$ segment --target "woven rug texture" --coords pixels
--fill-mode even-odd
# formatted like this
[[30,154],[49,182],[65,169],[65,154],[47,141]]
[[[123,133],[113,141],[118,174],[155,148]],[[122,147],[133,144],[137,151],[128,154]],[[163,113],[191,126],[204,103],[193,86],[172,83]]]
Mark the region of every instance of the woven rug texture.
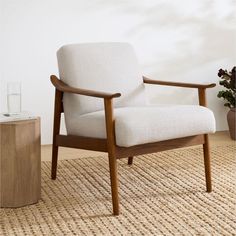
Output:
[[16,209],[0,209],[0,235],[55,235],[59,236],[64,235],[215,235],[236,235],[236,147],[231,145],[211,148],[212,165],[213,193],[205,193],[205,180],[202,149],[200,146],[189,149],[181,149],[139,156],[134,158],[133,166],[127,166],[127,159],[119,160],[119,188],[121,212],[119,216],[113,216],[112,211],[108,161],[107,155],[103,155],[96,157],[85,157],[73,160],[59,161],[57,181],[50,180],[50,168],[51,162],[42,162],[42,198],[37,204]]

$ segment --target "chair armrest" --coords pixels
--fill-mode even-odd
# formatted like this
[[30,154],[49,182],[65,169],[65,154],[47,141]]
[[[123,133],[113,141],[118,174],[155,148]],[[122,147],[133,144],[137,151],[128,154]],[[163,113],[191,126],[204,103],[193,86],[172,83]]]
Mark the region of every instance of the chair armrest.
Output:
[[54,75],[52,75],[51,74],[50,79],[52,83],[55,87],[58,90],[62,92],[78,94],[88,96],[101,98],[108,99],[116,98],[121,96],[121,94],[120,93],[116,93],[112,94],[113,93],[108,93],[91,90],[89,90],[78,88],[73,87],[69,86],[60,80]]
[[95,97],[102,98],[104,99],[105,120],[106,126],[107,139],[107,143],[109,155],[115,156],[115,142],[116,144],[115,137],[115,131],[114,124],[115,124],[113,104],[113,98],[116,98],[121,96],[121,94],[120,93],[116,93],[114,94],[101,92],[92,90],[88,90],[77,88],[76,88],[69,86],[60,80],[54,75],[50,75],[50,79],[52,83],[55,86],[56,90],[56,94],[58,91],[63,92],[76,94]]
[[215,83],[209,84],[202,84],[186,83],[179,82],[165,81],[155,80],[149,79],[143,76],[143,82],[149,84],[154,84],[168,86],[184,87],[187,88],[196,88],[201,89],[212,88],[216,86],[216,84]]

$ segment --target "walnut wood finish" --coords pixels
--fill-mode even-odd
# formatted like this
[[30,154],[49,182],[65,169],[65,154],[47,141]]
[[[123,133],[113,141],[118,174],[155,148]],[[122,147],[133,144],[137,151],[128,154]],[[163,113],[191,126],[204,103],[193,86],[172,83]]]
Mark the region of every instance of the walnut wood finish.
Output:
[[211,192],[212,190],[211,172],[211,166],[210,162],[211,164],[210,152],[209,139],[208,134],[205,134],[204,137],[203,151],[204,155],[204,162],[205,172],[206,186],[207,192]]
[[141,155],[149,153],[159,152],[174,149],[190,146],[202,144],[204,143],[204,135],[195,135],[197,136],[192,136],[184,138],[181,138],[163,141],[138,145],[133,146],[129,147],[117,147],[116,150],[116,157],[119,158],[123,158],[131,156]]
[[56,135],[56,146],[66,147],[71,148],[76,148],[95,151],[107,152],[108,151],[107,146],[107,140],[105,139],[93,138],[85,137],[70,135]]
[[[118,175],[117,158],[128,158],[128,164],[132,166],[133,160],[133,156],[154,152],[158,152],[171,149],[195,145],[203,144],[207,191],[210,192],[211,188],[210,161],[209,147],[208,134],[188,137],[140,145],[129,147],[120,147],[116,145],[115,134],[113,108],[113,99],[122,95],[120,93],[112,94],[95,91],[80,89],[71,87],[62,82],[55,76],[51,76],[51,81],[56,88],[55,98],[54,121],[53,143],[52,166],[52,179],[56,179],[56,175],[58,152],[58,147],[60,146],[74,148],[78,148],[99,151],[108,152],[110,174],[113,210],[114,215],[119,215]],[[104,99],[105,118],[107,139],[101,139],[68,135],[59,135],[61,114],[63,111],[62,102],[63,92],[72,93],[100,98]],[[215,84],[201,85],[203,84],[192,84],[151,80],[144,77],[144,83],[191,88],[197,88],[199,93],[199,104],[205,107],[206,103],[205,88],[210,88],[215,86]]]
[[37,203],[40,198],[41,190],[41,160],[40,137],[40,118],[32,120],[18,121],[12,122],[0,123],[0,207],[20,207],[35,203]]
[[[190,146],[199,145],[204,143],[204,135],[197,135],[188,137],[169,140],[139,145],[128,147],[122,147],[115,145],[114,150],[116,159],[128,158],[128,164],[133,164],[133,156],[145,154],[150,153],[158,152]],[[71,148],[76,148],[95,151],[108,152],[107,143],[107,139],[102,139],[86,137],[70,135],[56,135],[56,146],[66,147]]]
[[115,155],[116,154],[115,145],[116,142],[115,137],[115,131],[114,124],[115,122],[113,112],[113,108],[112,99],[104,99],[105,114],[106,114],[105,118],[106,122],[107,145],[109,162],[110,173],[111,185],[112,196],[113,210],[114,215],[119,215],[119,204],[118,185],[118,176],[117,163],[117,159]]
[[[212,190],[211,172],[211,167],[210,163],[211,161],[210,154],[210,150],[209,139],[208,134],[205,134],[204,137],[203,151],[204,155],[204,160],[205,172],[206,184],[207,192],[211,192]],[[204,88],[200,88],[199,90],[198,88],[199,101],[199,105],[203,106],[207,106],[206,97],[206,89]]]
[[59,136],[60,130],[61,114],[63,111],[63,106],[62,102],[63,96],[63,92],[60,91],[56,89],[55,92],[55,99],[54,110],[54,114],[53,133],[53,137],[52,156],[52,162],[51,177],[54,181],[56,178],[57,169],[58,151],[58,145],[56,145],[56,139],[58,134]]
[[132,165],[133,163],[133,156],[129,156],[131,157],[128,157],[128,165]]
[[216,86],[217,85],[213,83],[211,84],[201,84],[185,83],[178,82],[164,81],[156,80],[148,79],[148,78],[143,76],[143,82],[147,84],[152,84],[168,86],[182,87],[189,88],[212,88]]
[[119,97],[122,95],[119,93],[114,93],[116,94],[101,92],[99,91],[87,90],[79,88],[76,88],[69,86],[60,80],[54,75],[53,74],[50,78],[52,83],[56,88],[59,91],[68,93],[72,93],[82,95],[95,97],[102,98],[114,98]]
[[205,106],[207,106],[206,97],[206,89],[204,88],[199,88],[198,91],[199,105],[207,107]]

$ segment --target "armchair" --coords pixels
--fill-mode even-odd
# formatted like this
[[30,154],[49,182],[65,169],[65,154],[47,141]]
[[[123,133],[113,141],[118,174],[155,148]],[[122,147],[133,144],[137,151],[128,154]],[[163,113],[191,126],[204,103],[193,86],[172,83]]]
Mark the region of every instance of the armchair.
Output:
[[[213,88],[216,84],[193,84],[154,80],[140,76],[138,65],[135,54],[131,46],[126,43],[90,43],[63,46],[58,52],[58,58],[60,81],[54,74],[50,77],[52,83],[55,87],[55,96],[53,142],[51,178],[55,180],[57,170],[58,146],[108,152],[113,210],[114,215],[119,215],[118,174],[117,159],[128,158],[128,164],[132,166],[133,156],[188,146],[203,144],[206,185],[207,193],[212,191],[211,181],[210,156],[208,133],[215,133],[215,121],[213,113],[206,107],[206,88]],[[145,99],[145,84],[184,87],[198,89],[199,99],[199,106],[186,106],[182,105],[170,106],[148,106]],[[60,135],[60,129],[61,113],[65,112],[67,135]]]

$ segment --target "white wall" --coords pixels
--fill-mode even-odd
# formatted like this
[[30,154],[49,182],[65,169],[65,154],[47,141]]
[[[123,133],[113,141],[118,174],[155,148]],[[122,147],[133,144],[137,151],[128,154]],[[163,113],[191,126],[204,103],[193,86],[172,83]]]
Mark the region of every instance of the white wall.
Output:
[[[0,112],[6,111],[6,85],[7,81],[17,80],[22,82],[23,90],[23,108],[41,116],[42,120],[42,143],[51,143],[52,131],[53,100],[54,90],[49,81],[49,74],[58,74],[56,58],[56,51],[62,44],[99,41],[128,41],[134,45],[144,74],[157,79],[193,82],[218,82],[217,72],[220,67],[231,69],[236,62],[235,43],[235,28],[236,24],[234,18],[235,0],[178,0],[174,1],[168,0],[132,0],[128,1],[112,0],[1,0],[0,28],[1,51],[0,84]],[[197,103],[196,91],[170,88],[156,88],[149,88],[151,102],[180,103]],[[214,111],[217,121],[217,130],[227,129],[225,117],[227,110],[216,96],[219,87],[208,91],[209,107]]]

